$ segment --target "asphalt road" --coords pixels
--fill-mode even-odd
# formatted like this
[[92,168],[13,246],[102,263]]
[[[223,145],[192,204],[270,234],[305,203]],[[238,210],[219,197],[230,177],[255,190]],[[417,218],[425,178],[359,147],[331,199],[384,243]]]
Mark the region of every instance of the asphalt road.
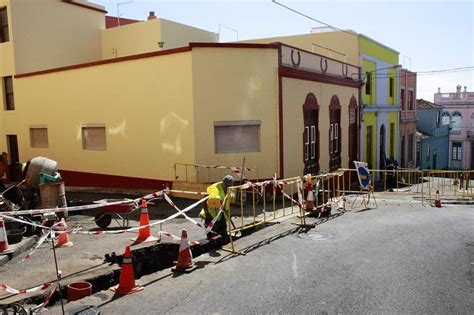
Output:
[[295,232],[289,221],[269,227],[239,241],[237,246],[247,252],[247,256],[232,256],[223,251],[200,256],[194,261],[200,268],[189,274],[174,277],[168,269],[142,278],[136,281],[145,287],[144,291],[123,297],[115,296],[108,290],[77,302],[84,304],[94,304],[99,306],[103,314],[202,313],[309,313],[314,314],[339,313],[460,314],[474,314],[473,272],[474,268],[474,212],[471,206],[447,206],[440,209],[410,204],[384,204],[379,209],[360,212],[350,212],[320,225],[306,233]]

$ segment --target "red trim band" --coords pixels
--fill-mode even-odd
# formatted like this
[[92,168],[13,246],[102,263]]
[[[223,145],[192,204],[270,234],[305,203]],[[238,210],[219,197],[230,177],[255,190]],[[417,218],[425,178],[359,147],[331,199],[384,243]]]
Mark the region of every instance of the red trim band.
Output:
[[26,73],[15,75],[15,79],[39,75],[70,70],[89,67],[100,65],[133,60],[147,58],[158,56],[178,53],[191,51],[191,47],[181,47],[179,48],[152,52],[122,57],[104,60],[97,61],[74,65],[57,68],[38,71],[34,72]]
[[280,44],[278,43],[263,44],[259,43],[221,43],[201,42],[192,42],[188,45],[192,48],[196,47],[203,48],[243,48],[272,49],[276,49],[280,47]]
[[91,173],[63,170],[59,171],[67,186],[90,187],[118,188],[161,190],[167,187],[172,188],[172,181],[141,178],[111,175]]
[[359,88],[360,83],[349,79],[340,78],[318,73],[310,72],[298,69],[291,68],[284,66],[280,65],[279,70],[279,75],[285,77],[297,79],[319,82],[344,86]]

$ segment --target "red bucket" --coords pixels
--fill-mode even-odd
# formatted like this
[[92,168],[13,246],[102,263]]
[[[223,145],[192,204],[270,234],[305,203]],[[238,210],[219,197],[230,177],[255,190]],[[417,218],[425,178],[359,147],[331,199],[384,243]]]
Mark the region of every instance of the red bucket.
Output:
[[67,302],[69,302],[81,299],[90,295],[91,295],[92,291],[92,287],[91,283],[87,282],[75,282],[77,283],[72,283],[67,285]]

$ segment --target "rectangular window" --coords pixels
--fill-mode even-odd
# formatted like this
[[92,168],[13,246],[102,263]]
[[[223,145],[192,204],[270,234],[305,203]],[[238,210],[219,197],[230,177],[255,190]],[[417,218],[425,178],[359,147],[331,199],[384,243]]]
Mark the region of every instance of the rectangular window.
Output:
[[405,110],[406,110],[405,93],[405,89],[401,89],[400,98],[400,104],[402,109]]
[[33,126],[29,128],[30,134],[30,146],[33,148],[47,148],[49,147],[48,138],[48,130],[46,126]]
[[260,121],[218,121],[214,123],[214,129],[215,151],[216,154],[227,153],[254,152],[260,152]]
[[462,159],[462,143],[454,142],[452,145],[452,160],[459,161],[463,160]]
[[408,101],[407,99],[408,106],[408,110],[413,110],[413,103],[414,99],[413,101],[414,94],[412,90],[409,90],[408,93]]
[[84,150],[107,150],[106,141],[106,128],[104,124],[88,124],[81,127],[82,141],[82,146]]
[[312,126],[311,127],[311,159],[313,159],[315,158],[316,146],[316,129],[314,125]]
[[366,72],[366,81],[365,90],[365,94],[370,95],[371,93],[371,76],[370,72]]
[[389,78],[389,96],[392,97],[394,96],[394,78]]
[[338,148],[339,134],[339,124],[337,123],[335,123],[334,128],[334,147],[334,153],[338,153],[339,151],[338,152],[339,146]]
[[395,136],[394,123],[390,123],[390,127],[389,142],[389,149],[390,159],[393,159],[394,157],[394,146]]
[[307,161],[309,160],[309,147],[310,139],[309,127],[307,126],[305,127],[304,136],[304,160]]
[[3,78],[5,101],[5,109],[8,110],[13,110],[15,109],[14,102],[13,85],[12,76],[8,76]]
[[0,9],[0,43],[7,42],[9,41],[9,32],[8,19],[7,8],[5,7]]
[[329,141],[330,147],[330,154],[334,153],[333,152],[333,142],[334,136],[333,138],[333,133],[334,127],[333,129],[333,124],[330,124],[329,137],[330,137]]

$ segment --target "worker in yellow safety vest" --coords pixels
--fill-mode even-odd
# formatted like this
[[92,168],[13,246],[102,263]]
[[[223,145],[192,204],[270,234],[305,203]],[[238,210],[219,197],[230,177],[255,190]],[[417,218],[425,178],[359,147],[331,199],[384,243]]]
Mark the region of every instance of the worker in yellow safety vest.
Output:
[[[226,175],[221,182],[215,183],[208,187],[209,198],[202,209],[199,214],[200,218],[203,219],[206,227],[218,216],[217,220],[211,230],[221,235],[221,243],[225,244],[229,242],[229,238],[227,232],[227,222],[228,214],[230,214],[230,198],[225,199],[229,187],[233,186],[234,180],[231,175]],[[221,214],[218,213],[221,205],[224,200],[225,200],[225,205]],[[208,232],[207,237],[209,238],[213,236],[213,232]]]

